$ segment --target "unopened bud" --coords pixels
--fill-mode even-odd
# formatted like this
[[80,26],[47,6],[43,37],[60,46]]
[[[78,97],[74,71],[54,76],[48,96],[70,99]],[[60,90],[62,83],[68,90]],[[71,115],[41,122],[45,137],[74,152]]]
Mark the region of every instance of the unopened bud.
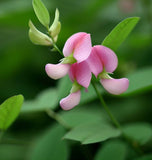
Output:
[[48,46],[52,45],[52,39],[45,34],[41,32],[38,30],[37,29],[30,20],[29,22],[29,28],[30,26],[29,33],[29,37],[31,41],[35,44],[39,45],[43,45]]
[[59,13],[58,9],[56,9],[55,16],[53,23],[49,29],[49,33],[52,38],[53,36],[54,41],[57,41],[57,38],[59,33],[61,29],[61,23],[59,21]]

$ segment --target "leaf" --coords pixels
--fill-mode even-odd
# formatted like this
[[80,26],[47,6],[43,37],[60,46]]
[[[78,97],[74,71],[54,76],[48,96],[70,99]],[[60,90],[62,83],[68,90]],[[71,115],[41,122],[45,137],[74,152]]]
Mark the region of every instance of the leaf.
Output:
[[88,123],[94,122],[98,122],[107,121],[103,118],[105,118],[102,112],[95,106],[90,106],[93,108],[91,109],[87,107],[89,106],[84,106],[80,107],[76,107],[73,109],[67,112],[66,111],[62,111],[60,115],[64,121],[65,121],[68,126],[72,127],[76,127],[76,126]]
[[128,95],[140,93],[147,91],[152,89],[152,67],[146,67],[148,68],[144,68],[137,71],[136,72],[129,75],[127,77],[129,80],[129,86],[128,90],[124,93],[121,95]]
[[56,89],[54,88],[51,88],[47,89],[43,91],[37,96],[35,100],[31,101],[25,101],[21,110],[22,112],[26,112],[41,111],[45,111],[47,109],[54,109],[58,106],[58,102],[57,98],[58,94]]
[[10,98],[9,98],[3,102],[0,106],[0,129],[2,130],[6,130],[15,120],[19,114],[24,99],[22,95],[16,95],[18,96],[14,96]]
[[40,22],[48,29],[49,28],[50,18],[49,13],[47,9],[44,4],[43,4],[41,0],[33,0],[32,3],[35,13]]
[[31,155],[30,160],[62,160],[67,160],[68,158],[68,148],[64,140],[62,140],[62,136],[63,136],[65,132],[64,128],[58,125],[55,126],[47,131],[42,137],[40,137],[36,144],[36,145]]
[[133,140],[137,142],[141,145],[144,145],[145,144],[152,139],[152,126],[150,124],[146,123],[132,123],[134,124],[129,124],[124,127],[123,128],[124,133]]
[[129,34],[133,29],[139,20],[141,18],[137,17],[130,17],[132,18],[128,18],[119,23],[110,33],[104,40],[102,43],[102,45],[103,45],[110,48],[115,51],[127,37]]
[[117,129],[116,129],[108,124],[106,123],[101,122],[103,121],[100,121],[96,122],[87,124],[83,124],[76,127],[66,134],[64,137],[66,139],[74,140],[79,141],[83,144],[87,144],[99,142],[104,141],[110,138],[118,137],[119,136],[121,132]]
[[141,157],[134,159],[135,160],[152,160],[152,154],[148,154],[150,155],[145,155]]
[[95,160],[103,160],[101,159],[106,160],[124,160],[126,159],[127,151],[127,147],[123,142],[116,140],[118,141],[110,141],[105,144],[99,149],[95,157]]

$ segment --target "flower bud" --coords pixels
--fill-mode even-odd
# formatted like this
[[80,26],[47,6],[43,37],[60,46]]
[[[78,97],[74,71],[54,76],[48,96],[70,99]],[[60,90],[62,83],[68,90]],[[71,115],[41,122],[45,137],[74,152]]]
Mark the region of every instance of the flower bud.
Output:
[[58,9],[56,9],[55,16],[53,23],[49,29],[49,33],[52,38],[53,36],[54,41],[57,41],[57,38],[59,33],[61,29],[61,23],[59,21],[59,13]]
[[30,26],[29,33],[29,37],[30,39],[34,44],[41,45],[49,46],[52,45],[52,39],[47,36],[47,35],[43,33],[38,30],[37,29],[30,20],[29,22],[29,28]]

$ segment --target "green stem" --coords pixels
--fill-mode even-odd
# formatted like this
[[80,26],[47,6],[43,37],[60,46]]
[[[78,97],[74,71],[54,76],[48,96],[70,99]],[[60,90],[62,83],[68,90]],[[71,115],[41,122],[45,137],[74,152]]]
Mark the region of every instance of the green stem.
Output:
[[139,143],[134,143],[132,139],[131,139],[124,133],[122,128],[120,124],[114,116],[109,109],[100,93],[97,88],[95,83],[92,81],[92,84],[96,92],[96,94],[97,94],[100,101],[106,111],[114,125],[121,131],[123,137],[131,146],[138,154],[142,155],[143,153],[143,152],[138,144]]
[[115,126],[121,130],[122,130],[120,124],[119,123],[113,115],[106,104],[103,98],[97,88],[94,82],[92,80],[92,84],[95,90],[97,95],[98,95],[100,101],[107,113],[114,124]]
[[53,46],[63,57],[63,54],[57,46],[53,40]]
[[72,128],[68,126],[64,120],[65,119],[61,119],[63,118],[58,114],[54,112],[55,111],[48,109],[50,110],[46,110],[46,112],[48,115],[49,116],[55,120],[65,128],[69,130],[70,129]]

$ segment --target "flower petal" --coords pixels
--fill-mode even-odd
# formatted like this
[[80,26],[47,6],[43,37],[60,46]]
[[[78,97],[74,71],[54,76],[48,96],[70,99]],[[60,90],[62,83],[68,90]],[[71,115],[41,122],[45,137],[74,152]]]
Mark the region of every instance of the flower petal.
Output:
[[47,74],[50,78],[55,79],[55,80],[65,76],[68,72],[70,68],[70,65],[68,64],[64,64],[58,63],[60,64],[48,64],[45,66],[45,70]]
[[100,59],[101,60],[106,71],[107,72],[111,73],[116,69],[118,64],[118,60],[116,54],[110,49],[104,46],[100,45],[96,45],[95,47],[94,45],[94,48]]
[[89,56],[91,52],[92,47],[90,34],[87,34],[82,37],[82,38],[75,47],[73,57],[74,55],[74,57],[77,61],[79,63],[87,59]]
[[128,89],[129,84],[129,80],[127,78],[115,79],[111,78],[113,79],[101,79],[100,81],[104,88],[110,93],[116,95],[118,95],[124,92]]
[[79,104],[81,95],[80,89],[79,91],[69,94],[69,95],[61,100],[60,103],[61,108],[65,110],[69,110],[73,108],[74,107]]
[[73,51],[76,45],[81,39],[81,38],[87,34],[88,33],[82,32],[78,32],[80,33],[77,33],[71,36],[66,42],[63,49],[63,53],[65,57],[66,57],[73,53]]
[[92,74],[91,76],[91,70],[90,72],[89,66],[86,61],[82,61],[84,62],[72,64],[69,72],[69,76],[72,81],[76,80],[77,82],[77,83],[86,88],[88,88],[89,84],[90,84],[91,78]]
[[101,73],[103,69],[103,65],[96,52],[95,47],[92,47],[92,49],[91,53],[89,57],[86,61],[88,64],[92,73],[97,77],[99,73]]

